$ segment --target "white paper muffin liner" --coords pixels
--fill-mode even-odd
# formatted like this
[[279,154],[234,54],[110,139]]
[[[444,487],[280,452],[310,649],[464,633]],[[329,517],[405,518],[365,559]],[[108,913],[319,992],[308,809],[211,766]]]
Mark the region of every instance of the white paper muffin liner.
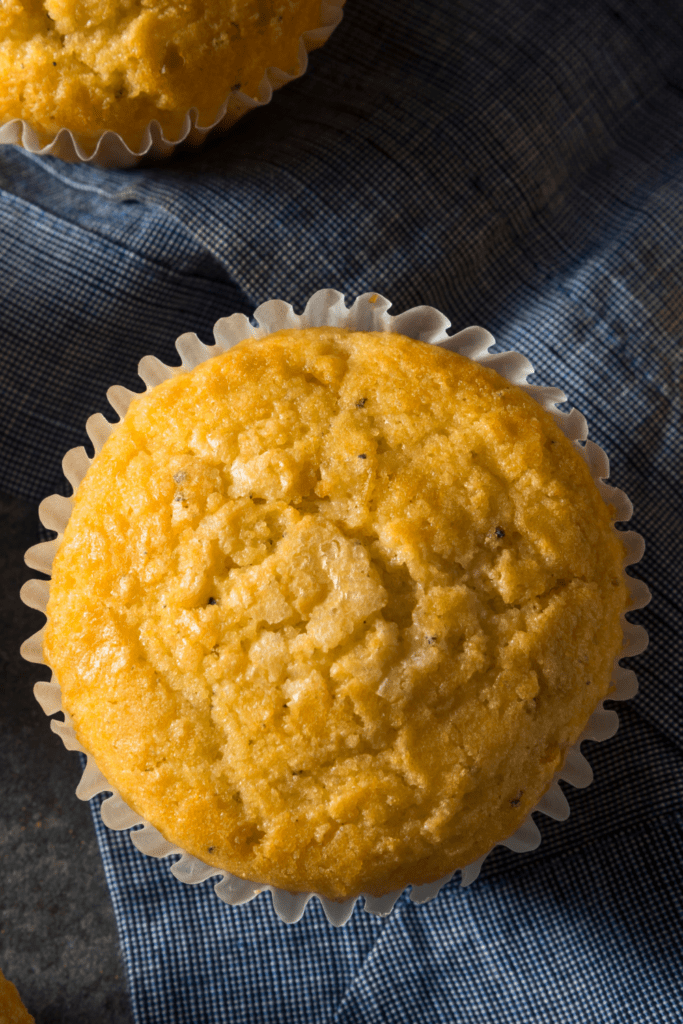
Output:
[[192,107],[186,114],[177,138],[166,138],[158,121],[152,119],[145,129],[138,149],[132,150],[118,133],[104,130],[97,138],[84,140],[65,128],[60,129],[49,143],[42,143],[36,130],[24,119],[14,119],[0,126],[0,144],[15,144],[34,154],[55,156],[69,163],[88,163],[110,169],[132,167],[143,158],[158,159],[170,156],[178,145],[199,146],[213,130],[224,131],[231,127],[248,111],[269,104],[274,91],[305,73],[308,66],[308,53],[324,44],[341,21],[345,0],[321,0],[321,27],[303,33],[299,42],[297,71],[293,75],[274,67],[267,68],[259,85],[256,99],[234,89],[226,99],[213,123],[205,126],[198,123],[198,111]]
[[[347,309],[342,293],[329,289],[315,292],[300,316],[285,301],[271,300],[259,306],[254,313],[255,329],[243,313],[220,319],[214,327],[215,345],[204,345],[194,333],[182,334],[175,343],[183,364],[171,368],[152,355],[142,358],[138,373],[149,390],[164,380],[187,371],[249,337],[260,337],[281,329],[332,326],[364,331],[394,332],[455,351],[499,372],[504,378],[522,388],[551,414],[584,459],[604,501],[615,507],[617,521],[629,521],[633,507],[623,492],[605,483],[610,471],[606,454],[588,438],[585,418],[576,410],[566,413],[556,407],[566,399],[560,389],[527,384],[527,378],[533,371],[528,359],[516,352],[489,353],[495,339],[484,329],[476,326],[448,336],[449,320],[434,308],[420,305],[397,316],[389,315],[390,301],[375,293],[364,293]],[[246,903],[265,890],[270,891],[275,912],[286,923],[298,922],[313,895],[319,899],[329,922],[340,927],[351,917],[357,897],[338,903],[314,893],[293,893],[243,880],[198,860],[171,843],[126,804],[76,739],[70,716],[62,707],[60,686],[54,674],[49,682],[37,682],[34,693],[46,715],[64,712],[64,722],[53,720],[50,725],[68,748],[87,754],[87,765],[76,793],[84,801],[104,791],[113,793],[101,805],[103,823],[116,831],[141,826],[129,835],[133,843],[144,854],[158,858],[181,855],[169,868],[182,883],[195,884],[219,875],[214,890],[221,900],[233,906]],[[619,716],[600,703],[543,797],[533,809],[559,821],[569,817],[569,805],[558,783],[559,778],[579,789],[592,783],[592,769],[579,750],[584,739],[602,741],[616,734]],[[41,503],[39,513],[44,526],[58,533],[57,539],[34,546],[25,554],[26,563],[48,576],[71,512],[73,499],[53,494]],[[542,837],[530,814],[519,829],[500,844],[519,854],[536,849]],[[92,461],[82,447],[69,450],[63,461],[64,472],[75,493]],[[626,701],[638,692],[635,672],[622,668],[616,660],[609,699]],[[648,644],[644,627],[629,623],[622,614],[623,646],[619,658],[639,655]],[[22,601],[30,607],[46,612],[50,581],[29,580],[21,590]],[[97,454],[115,427],[98,413],[89,418],[85,427]],[[625,549],[624,568],[641,560],[645,543],[636,532],[618,532]],[[624,573],[630,597],[627,611],[645,607],[651,595],[644,583]],[[389,915],[401,891],[379,897],[363,894],[365,910],[381,916]],[[136,393],[115,385],[106,395],[118,418],[122,419]],[[410,897],[415,904],[430,901],[456,871],[436,882],[412,887]],[[42,629],[23,644],[21,653],[27,661],[42,663]],[[487,854],[460,869],[460,885],[470,885],[477,877]]]

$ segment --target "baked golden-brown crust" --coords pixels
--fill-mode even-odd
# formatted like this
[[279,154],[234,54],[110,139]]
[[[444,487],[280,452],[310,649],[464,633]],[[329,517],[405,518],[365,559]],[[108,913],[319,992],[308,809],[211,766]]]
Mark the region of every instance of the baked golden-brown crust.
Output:
[[377,894],[436,879],[474,860],[516,829],[541,796],[608,686],[621,641],[620,614],[626,605],[621,546],[585,463],[548,414],[527,395],[492,371],[453,353],[397,336],[326,329],[282,332],[244,343],[136,399],[82,483],[54,568],[45,649],[81,741],[128,803],[186,851],[240,876],[293,891],[316,891],[337,900],[362,891]]
[[0,972],[0,1024],[35,1024],[34,1018],[27,1010],[23,1003],[15,986]]
[[238,88],[253,97],[267,67],[274,66],[293,74],[297,69],[300,34],[320,26],[320,0],[3,0],[0,11],[0,123],[16,118],[26,119],[42,137],[51,137],[61,128],[67,128],[83,139],[97,138],[106,128],[119,133],[132,148],[138,148],[145,127],[153,119],[159,121],[168,138],[177,137],[188,109],[197,108],[199,125],[212,125],[231,90]]

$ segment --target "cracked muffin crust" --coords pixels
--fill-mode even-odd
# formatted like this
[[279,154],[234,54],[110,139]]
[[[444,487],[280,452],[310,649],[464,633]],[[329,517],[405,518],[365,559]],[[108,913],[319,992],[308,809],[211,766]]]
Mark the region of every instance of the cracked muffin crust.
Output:
[[136,398],[85,476],[54,567],[44,648],[81,742],[125,800],[172,841],[201,860],[253,881],[340,899],[362,892],[379,894],[434,880],[471,862],[516,829],[541,796],[609,685],[626,597],[620,542],[584,461],[543,408],[495,372],[448,351],[399,336],[323,329],[280,332],[243,343]]
[[274,66],[293,74],[297,68],[300,35],[320,25],[320,0],[4,0],[0,8],[0,122],[23,118],[44,138],[64,127],[82,139],[97,138],[105,129],[119,133],[132,149],[138,148],[144,129],[153,118],[159,121],[167,138],[178,137],[186,114],[194,106],[198,111],[198,122],[205,127],[213,123],[233,88],[255,97],[266,67]]

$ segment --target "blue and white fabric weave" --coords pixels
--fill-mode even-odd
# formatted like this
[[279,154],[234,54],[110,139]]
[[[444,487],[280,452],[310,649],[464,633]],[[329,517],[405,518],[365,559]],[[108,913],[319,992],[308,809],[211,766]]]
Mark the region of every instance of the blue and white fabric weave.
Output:
[[166,163],[120,173],[70,165],[7,148],[0,151],[0,461],[2,490],[35,501],[65,487],[59,465],[64,451],[83,442],[86,416],[106,408],[105,391],[113,382],[139,389],[135,365],[148,352],[172,363],[176,335],[193,330],[208,342],[215,319],[277,297],[301,306],[318,287],[335,287],[352,297],[374,288],[393,299],[395,312],[421,303],[436,306],[459,328],[477,322],[533,361],[539,383],[561,386],[588,419],[592,437],[610,453],[612,482],[626,490],[636,509],[633,525],[648,541],[638,570],[653,591],[652,605],[634,617],[650,631],[650,649],[637,661],[640,694],[620,710],[621,730],[609,743],[583,746],[597,777],[589,790],[568,792],[572,817],[561,825],[542,819],[543,845],[523,858],[500,849],[488,860],[479,881],[464,891],[451,882],[432,903],[418,908],[403,895],[389,919],[376,919],[358,907],[346,928],[333,930],[314,900],[299,925],[285,926],[272,914],[269,895],[237,909],[220,904],[208,882],[192,889],[175,881],[166,865],[138,855],[125,834],[111,833],[93,815],[120,931],[137,1024],[204,1024],[273,1021],[301,1024],[499,1024],[678,1024],[683,1018],[683,821],[683,472],[683,8],[674,0],[489,0],[349,0],[344,21],[325,48],[312,56],[309,72],[225,136]]

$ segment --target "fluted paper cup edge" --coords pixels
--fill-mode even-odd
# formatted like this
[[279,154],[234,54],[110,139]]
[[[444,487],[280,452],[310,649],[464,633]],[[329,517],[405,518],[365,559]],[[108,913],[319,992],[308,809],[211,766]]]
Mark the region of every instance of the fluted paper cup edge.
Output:
[[[164,379],[184,373],[248,337],[260,337],[281,329],[332,326],[362,331],[394,332],[456,351],[495,370],[528,393],[548,411],[584,458],[604,501],[615,508],[617,521],[624,522],[631,518],[632,506],[624,492],[608,485],[609,465],[605,451],[587,439],[587,421],[575,409],[568,413],[557,408],[566,398],[559,389],[538,387],[527,382],[533,368],[525,356],[515,352],[491,353],[495,338],[483,328],[471,327],[449,336],[450,321],[435,309],[424,305],[392,317],[390,301],[374,291],[363,294],[347,307],[343,293],[329,288],[315,292],[300,315],[286,302],[273,299],[258,306],[253,315],[256,329],[244,314],[234,314],[216,322],[213,345],[205,345],[194,333],[181,334],[176,343],[182,366],[170,367],[151,355],[141,359],[138,372],[149,391]],[[142,853],[154,857],[180,856],[169,870],[185,884],[196,884],[219,875],[214,890],[221,900],[232,905],[244,904],[266,890],[270,892],[275,913],[288,924],[300,920],[311,897],[319,899],[330,923],[339,927],[347,922],[359,896],[338,903],[315,893],[293,893],[243,880],[204,863],[163,838],[153,826],[128,807],[77,740],[68,712],[63,708],[58,680],[53,676],[50,681],[36,684],[35,695],[47,715],[64,712],[64,722],[53,720],[50,725],[68,748],[86,753],[87,765],[76,794],[86,800],[104,791],[112,794],[101,804],[102,821],[112,829],[132,829],[131,840]],[[594,775],[580,748],[585,739],[602,741],[614,735],[619,723],[617,714],[599,703],[576,744],[568,750],[563,766],[519,829],[500,844],[519,854],[537,848],[542,837],[531,815],[537,811],[557,820],[567,819],[570,807],[557,781],[562,780],[577,788],[588,786]],[[41,543],[26,552],[26,564],[48,575],[71,511],[73,498],[53,494],[40,504],[42,524],[58,533],[57,540]],[[644,627],[631,623],[622,615],[623,647],[614,667],[608,700],[630,700],[638,689],[634,672],[619,665],[619,658],[639,655],[648,644]],[[651,597],[644,583],[625,572],[626,567],[639,561],[645,548],[641,536],[633,531],[617,533],[625,548],[624,577],[629,593],[628,611],[644,607]],[[70,449],[63,461],[64,472],[75,493],[91,462],[83,448]],[[45,612],[49,595],[48,580],[29,580],[20,593],[25,604]],[[97,453],[116,426],[99,413],[89,418],[85,427]],[[402,890],[379,897],[361,893],[366,911],[382,916],[389,915]],[[418,903],[429,902],[452,877],[455,871],[434,883],[411,887],[411,901]],[[117,385],[108,390],[108,400],[121,420],[136,394]],[[23,644],[21,653],[27,661],[42,662],[42,629]],[[461,886],[472,884],[489,852],[472,864],[459,867]]]

